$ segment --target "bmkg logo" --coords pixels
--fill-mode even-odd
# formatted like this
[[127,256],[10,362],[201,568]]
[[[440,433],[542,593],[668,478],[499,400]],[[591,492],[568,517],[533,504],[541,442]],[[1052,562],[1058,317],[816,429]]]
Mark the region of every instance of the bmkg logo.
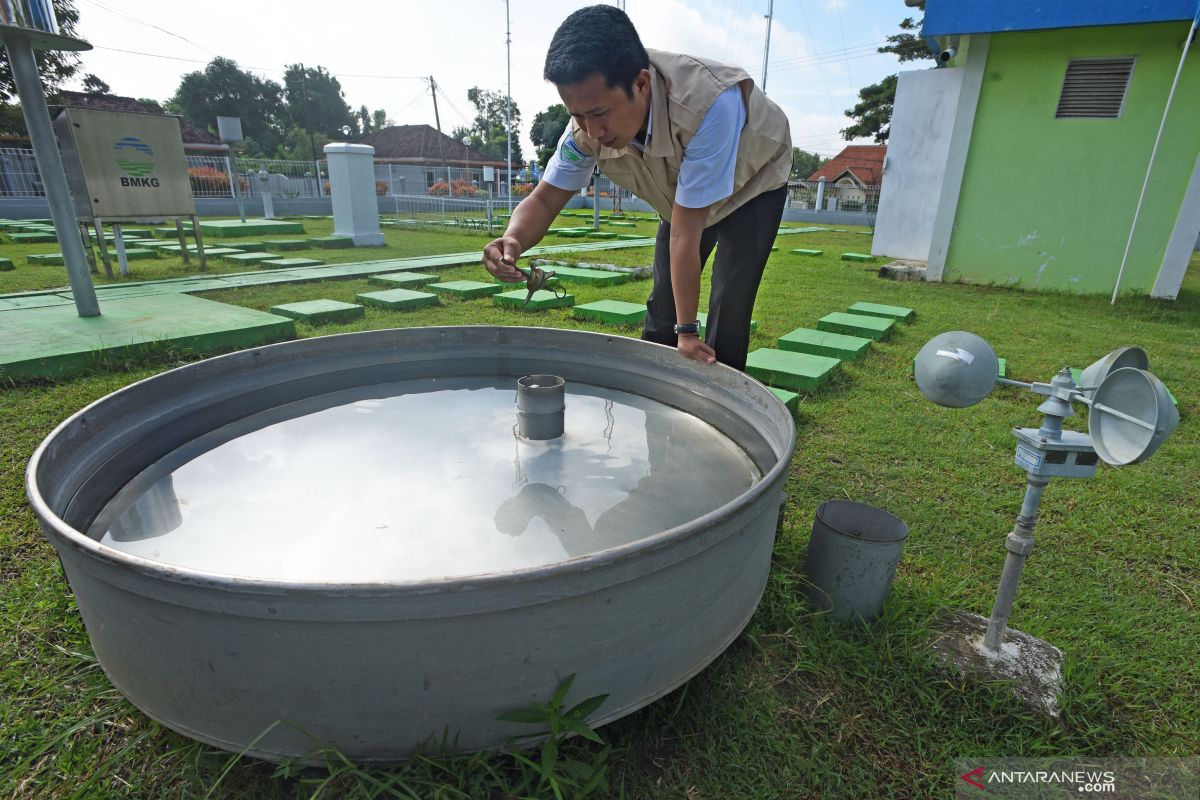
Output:
[[121,185],[128,187],[157,187],[159,183],[158,178],[146,178],[155,168],[153,151],[145,142],[135,136],[127,136],[118,140],[113,147],[116,153],[116,163],[120,170],[133,177],[121,177]]

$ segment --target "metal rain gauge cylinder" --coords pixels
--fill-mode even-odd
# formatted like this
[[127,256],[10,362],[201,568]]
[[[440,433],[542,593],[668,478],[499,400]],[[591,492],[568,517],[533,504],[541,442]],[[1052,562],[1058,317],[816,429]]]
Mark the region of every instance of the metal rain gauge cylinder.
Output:
[[[1043,491],[1053,477],[1089,478],[1095,474],[1099,459],[1114,465],[1134,464],[1149,458],[1176,427],[1180,418],[1164,385],[1149,371],[1145,352],[1135,347],[1120,348],[1091,365],[1080,374],[1083,385],[1078,387],[1066,366],[1047,383],[1028,383],[998,377],[998,359],[988,342],[970,332],[952,331],[935,336],[917,354],[914,373],[918,386],[927,399],[945,407],[964,408],[982,401],[998,383],[1025,388],[1045,398],[1037,410],[1044,414],[1040,428],[1014,428],[1017,441],[1014,462],[1027,473],[1025,496],[1013,530],[1006,536],[1006,560],[990,618],[986,622],[972,615],[959,615],[960,627],[967,629],[965,642],[960,629],[935,644],[940,653],[972,671],[1015,679],[1016,692],[1052,715],[1057,715],[1056,694],[1060,682],[1061,650],[1008,627],[1022,568],[1034,545],[1033,532]],[[1088,434],[1063,429],[1064,420],[1074,415],[1073,401],[1089,405]],[[970,631],[977,621],[981,630]]]
[[549,698],[567,675],[576,675],[568,701],[608,694],[589,722],[596,726],[624,716],[686,682],[726,648],[749,620],[765,588],[785,477],[796,439],[791,415],[765,387],[722,365],[698,369],[651,343],[578,331],[473,326],[379,331],[323,337],[242,351],[168,371],[103,398],[63,423],[37,450],[27,471],[27,492],[43,528],[59,552],[98,659],[115,686],[148,715],[179,732],[223,748],[269,759],[308,758],[324,744],[361,763],[400,762],[429,737],[452,736],[462,750],[488,749],[534,731],[498,716]]

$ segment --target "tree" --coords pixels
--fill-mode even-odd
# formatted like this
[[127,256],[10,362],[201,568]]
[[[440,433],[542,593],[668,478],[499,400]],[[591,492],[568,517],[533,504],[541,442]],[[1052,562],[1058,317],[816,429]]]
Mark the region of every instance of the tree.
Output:
[[[897,77],[895,73],[879,82],[863,88],[859,91],[860,102],[852,109],[845,111],[845,115],[856,122],[840,132],[846,140],[871,136],[878,144],[886,143],[890,130],[890,123],[895,96]],[[889,43],[877,49],[879,53],[894,53],[902,64],[909,61],[936,60],[920,33],[922,22],[916,22],[911,18],[906,18],[900,23],[901,33],[886,37]]]
[[111,94],[111,88],[107,83],[97,76],[91,73],[86,73],[82,83],[83,92],[90,94]]
[[185,74],[167,108],[178,108],[183,117],[197,127],[216,133],[216,116],[239,116],[246,141],[245,148],[247,155],[272,157],[281,145],[290,122],[283,100],[283,88],[277,83],[241,70],[234,61],[217,56],[202,71]]
[[540,166],[545,168],[570,120],[570,115],[563,104],[558,103],[552,105],[545,110],[535,115],[530,132],[530,137],[533,143],[537,148],[537,159]]
[[[58,50],[35,51],[36,62],[46,96],[52,96],[59,91],[64,83],[75,75],[79,66],[79,57],[75,52]],[[52,0],[51,4],[61,33],[68,36],[77,36],[76,25],[79,20],[79,13],[75,8],[72,0]],[[16,96],[16,87],[13,79],[6,49],[0,47],[0,103]]]
[[805,180],[829,160],[817,154],[805,151],[797,147],[793,147],[793,164],[791,174],[791,179]]
[[358,123],[346,101],[339,81],[323,67],[308,68],[298,63],[286,67],[284,79],[286,104],[292,120],[313,132],[319,132],[334,139],[343,138],[342,127],[349,126],[353,131],[358,132]]
[[[507,158],[507,131],[505,125],[506,109],[509,99],[506,95],[473,87],[468,92],[468,99],[475,107],[477,113],[472,125],[466,132],[472,142],[470,146],[494,160],[503,160]],[[518,130],[521,117],[516,102],[511,102],[512,161],[515,165],[521,163],[522,159]],[[456,133],[451,133],[451,137],[461,139]]]

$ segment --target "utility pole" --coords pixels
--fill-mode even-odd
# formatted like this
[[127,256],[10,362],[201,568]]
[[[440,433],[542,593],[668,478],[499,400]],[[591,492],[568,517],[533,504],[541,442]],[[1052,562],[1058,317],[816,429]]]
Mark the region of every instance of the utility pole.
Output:
[[[437,86],[432,74],[429,79],[435,115],[435,123],[439,134],[441,134],[440,119],[437,102]],[[442,162],[447,174],[447,198],[451,197],[451,180],[450,169],[446,160],[445,145],[444,139],[440,137],[439,140]]]
[[312,127],[311,108],[307,92],[306,71],[302,62],[300,68],[302,95],[305,111],[305,119],[310,141],[310,148],[312,160],[316,163],[317,159],[315,148],[315,142]]
[[511,108],[512,104],[511,93],[511,35],[509,15],[510,5],[509,0],[505,0],[506,10],[506,58],[507,80],[506,113],[507,155],[507,207],[508,213],[511,217],[513,207],[512,198],[512,137]]
[[766,93],[769,51],[771,32],[773,13],[773,0],[768,0],[768,11],[766,16],[767,22],[766,38],[765,42],[761,82],[760,87],[764,93]]

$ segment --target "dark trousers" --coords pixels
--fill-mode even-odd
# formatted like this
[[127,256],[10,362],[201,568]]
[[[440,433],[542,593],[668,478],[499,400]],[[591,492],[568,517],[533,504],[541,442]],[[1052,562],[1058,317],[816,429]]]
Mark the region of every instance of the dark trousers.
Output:
[[[700,242],[700,257],[702,270],[715,246],[716,252],[713,268],[705,338],[706,343],[715,350],[718,361],[738,369],[745,369],[753,306],[765,266],[777,234],[787,196],[787,186],[760,194],[719,222],[703,230]],[[662,220],[657,234],[653,272],[653,286],[648,301],[642,339],[674,347],[678,344],[673,328],[677,321],[670,272],[670,221]]]

